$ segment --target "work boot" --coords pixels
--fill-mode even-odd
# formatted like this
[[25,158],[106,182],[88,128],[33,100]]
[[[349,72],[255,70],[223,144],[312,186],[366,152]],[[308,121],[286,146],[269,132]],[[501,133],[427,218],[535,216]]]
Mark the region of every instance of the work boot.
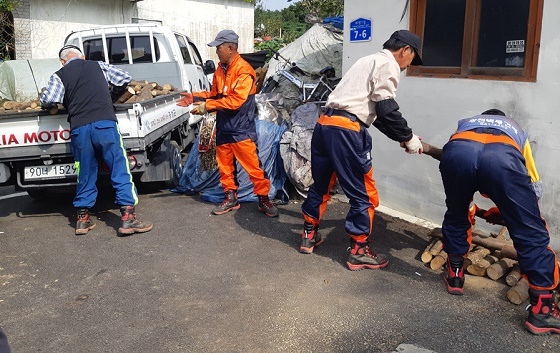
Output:
[[374,269],[383,268],[388,265],[388,261],[384,255],[380,254],[376,254],[370,247],[368,243],[362,243],[352,242],[352,245],[349,249],[350,251],[347,263],[348,268],[353,271],[357,270],[366,269]]
[[455,295],[464,295],[464,290],[463,288],[465,280],[463,265],[463,260],[462,256],[456,255],[449,255],[446,264],[446,268],[444,278],[447,288],[448,293]]
[[218,206],[213,209],[211,213],[215,215],[220,215],[226,213],[230,211],[239,209],[240,207],[236,191],[231,190],[225,192],[225,198],[223,202]]
[[121,216],[122,214],[121,221],[122,221],[121,226],[118,230],[119,235],[130,235],[136,233],[142,233],[150,231],[153,227],[153,224],[148,222],[142,222],[136,219],[135,208],[134,206],[123,206],[120,208]]
[[552,291],[535,291],[531,289],[529,290],[530,298],[530,305],[526,308],[529,312],[527,321],[525,323],[526,328],[532,333],[538,335],[554,333],[560,334],[560,312],[557,305],[554,302]]
[[75,230],[75,234],[78,235],[82,235],[87,234],[89,230],[93,229],[95,226],[95,224],[90,217],[90,214],[88,209],[78,209],[77,212],[77,221]]
[[258,207],[259,211],[265,214],[266,216],[271,217],[278,217],[279,213],[277,208],[270,200],[267,194],[264,196],[258,196]]
[[300,253],[311,254],[315,247],[320,245],[323,240],[321,236],[318,231],[318,226],[314,226],[313,224],[308,222],[304,222],[304,229],[302,233],[302,238],[300,248]]

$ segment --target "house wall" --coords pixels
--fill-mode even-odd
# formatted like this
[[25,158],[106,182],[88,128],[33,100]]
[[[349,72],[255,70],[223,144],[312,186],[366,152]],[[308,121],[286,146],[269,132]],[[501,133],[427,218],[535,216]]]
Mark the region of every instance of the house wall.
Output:
[[[560,149],[560,83],[560,38],[559,34],[560,12],[560,1],[545,1],[542,24],[541,43],[538,64],[537,83],[465,79],[410,77],[402,74],[396,99],[411,128],[427,142],[440,147],[444,145],[454,130],[459,119],[475,115],[495,106],[515,118],[529,134],[535,160],[544,188],[544,195],[540,201],[541,211],[547,221],[551,235],[551,246],[560,250],[560,198],[555,197],[560,191],[560,164],[558,160]],[[382,205],[409,215],[440,224],[445,210],[445,198],[437,161],[422,155],[408,155],[396,144],[373,127],[369,129],[373,139],[373,155],[374,174]],[[375,1],[367,0],[345,1],[345,25],[343,73],[359,58],[381,50],[384,42],[396,29],[409,29],[409,12],[400,20],[408,0]],[[368,42],[349,42],[349,22],[360,17],[367,17],[372,19],[372,40]],[[474,199],[480,206],[489,207],[492,203],[478,196]],[[490,231],[495,229],[480,220],[476,225]]]
[[134,18],[138,22],[155,21],[176,31],[188,35],[198,47],[203,60],[210,59],[217,60],[215,49],[207,47],[206,43],[212,41],[219,30],[229,28],[240,34],[240,52],[253,52],[253,31],[254,5],[240,0],[144,0],[137,2],[126,0],[22,0],[20,5],[14,12],[14,20],[16,36],[16,58],[21,59],[55,58],[65,38],[72,31],[102,25],[132,23]]

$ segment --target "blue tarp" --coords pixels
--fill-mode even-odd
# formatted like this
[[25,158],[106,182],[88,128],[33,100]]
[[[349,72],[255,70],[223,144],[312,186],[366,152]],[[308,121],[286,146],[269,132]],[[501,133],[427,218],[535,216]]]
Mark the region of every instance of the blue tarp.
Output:
[[343,16],[339,16],[337,17],[332,17],[324,18],[323,23],[325,24],[329,24],[335,27],[336,28],[343,30],[344,25],[343,24],[344,19]]
[[[277,199],[283,202],[288,202],[288,195],[284,187],[286,176],[279,150],[279,143],[283,133],[288,128],[284,123],[282,126],[263,120],[256,120],[258,155],[266,175],[270,178],[271,184],[269,195],[272,199]],[[198,138],[188,155],[178,187],[171,191],[182,193],[201,193],[202,199],[205,201],[216,203],[223,201],[224,197],[224,193],[221,185],[219,181],[219,172],[217,169],[213,171],[201,171],[200,161],[198,149]],[[253,185],[244,169],[237,163],[238,197],[240,202],[256,202],[257,198],[253,191]]]

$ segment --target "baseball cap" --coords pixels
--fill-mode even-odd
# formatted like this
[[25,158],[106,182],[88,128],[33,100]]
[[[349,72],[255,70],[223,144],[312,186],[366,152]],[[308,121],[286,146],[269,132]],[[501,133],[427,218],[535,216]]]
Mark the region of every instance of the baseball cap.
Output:
[[207,46],[214,47],[218,46],[224,43],[238,43],[238,39],[240,37],[232,30],[221,30],[217,35],[214,41],[210,43],[209,42]]
[[390,39],[395,39],[410,46],[414,50],[416,55],[411,64],[412,65],[424,65],[421,58],[420,53],[421,40],[419,36],[407,30],[398,30],[391,35]]

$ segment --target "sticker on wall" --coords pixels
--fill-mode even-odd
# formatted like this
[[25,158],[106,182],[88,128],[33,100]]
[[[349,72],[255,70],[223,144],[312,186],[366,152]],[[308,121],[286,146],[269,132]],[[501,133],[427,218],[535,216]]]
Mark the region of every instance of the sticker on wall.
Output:
[[509,41],[506,41],[506,53],[520,53],[525,52],[525,40],[513,40]]
[[350,42],[354,42],[371,41],[371,19],[367,18],[359,18],[350,22]]

